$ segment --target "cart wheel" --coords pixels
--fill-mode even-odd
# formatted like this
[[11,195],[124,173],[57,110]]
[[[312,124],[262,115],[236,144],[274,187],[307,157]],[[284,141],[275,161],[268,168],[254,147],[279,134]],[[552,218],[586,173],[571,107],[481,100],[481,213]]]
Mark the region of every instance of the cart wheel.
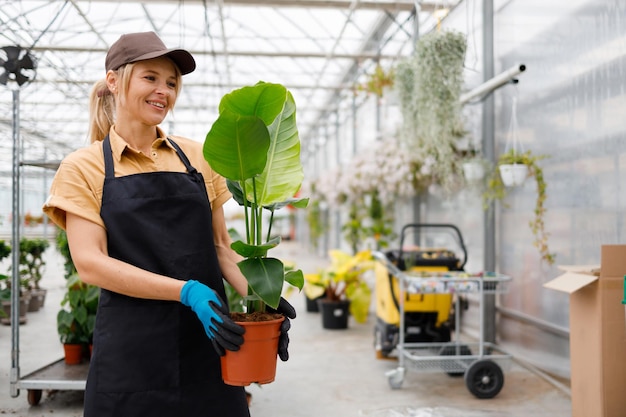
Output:
[[27,393],[27,398],[29,405],[38,405],[42,397],[42,390],[28,390]]
[[388,378],[388,382],[392,390],[393,389],[400,389],[402,385],[404,379],[405,369],[401,367],[389,371],[385,374]]
[[490,360],[480,360],[471,364],[465,375],[465,380],[468,390],[475,396],[480,399],[487,399],[495,397],[499,393],[503,386],[504,382],[504,376],[500,367],[494,362]]
[[[470,349],[467,345],[462,345],[458,346],[458,354],[457,351],[457,346],[451,345],[447,345],[449,346],[445,346],[440,350],[439,355],[444,356],[456,356],[458,355],[469,356],[473,355]],[[455,371],[446,371],[447,374],[452,377],[461,377],[465,374],[465,370],[461,371],[457,370]],[[445,363],[443,364],[444,370],[446,370]]]

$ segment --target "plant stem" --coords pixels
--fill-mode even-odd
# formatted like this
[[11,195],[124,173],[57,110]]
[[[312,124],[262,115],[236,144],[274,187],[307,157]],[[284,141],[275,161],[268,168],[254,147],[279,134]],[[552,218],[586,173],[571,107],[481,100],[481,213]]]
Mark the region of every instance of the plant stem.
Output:
[[270,240],[272,227],[274,216],[274,211],[273,208],[270,212],[270,217],[268,230],[266,240],[267,243]]
[[244,211],[244,215],[246,230],[246,242],[249,243],[251,242],[251,234],[249,222],[249,211],[250,205],[249,207],[248,202],[246,196],[247,194],[245,181],[240,181],[240,184],[242,189],[243,197]]

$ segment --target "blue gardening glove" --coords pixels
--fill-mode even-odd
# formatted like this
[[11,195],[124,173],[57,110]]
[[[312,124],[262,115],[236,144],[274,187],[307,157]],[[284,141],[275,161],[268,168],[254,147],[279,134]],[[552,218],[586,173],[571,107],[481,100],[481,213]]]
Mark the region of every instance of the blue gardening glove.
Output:
[[241,326],[236,324],[229,316],[227,307],[216,292],[204,284],[194,280],[190,280],[186,282],[181,291],[181,303],[190,307],[196,314],[204,326],[205,331],[218,355],[223,356],[226,350],[237,351],[243,342],[243,334],[246,330]]
[[283,361],[287,361],[289,357],[288,350],[289,339],[288,332],[291,326],[290,319],[296,319],[296,311],[293,306],[281,297],[277,309],[274,309],[268,306],[267,311],[274,313],[279,313],[285,315],[285,320],[281,323],[278,351],[279,358]]

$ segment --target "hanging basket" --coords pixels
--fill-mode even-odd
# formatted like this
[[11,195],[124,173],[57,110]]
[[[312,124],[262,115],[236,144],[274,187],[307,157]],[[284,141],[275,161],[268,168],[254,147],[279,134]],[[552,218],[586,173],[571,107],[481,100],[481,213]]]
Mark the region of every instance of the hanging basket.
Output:
[[528,176],[528,166],[524,164],[502,164],[498,167],[503,184],[508,187],[513,187],[522,185]]
[[479,181],[483,178],[485,174],[485,170],[484,166],[481,162],[477,161],[468,161],[464,162],[462,166],[464,175],[466,181],[470,183]]

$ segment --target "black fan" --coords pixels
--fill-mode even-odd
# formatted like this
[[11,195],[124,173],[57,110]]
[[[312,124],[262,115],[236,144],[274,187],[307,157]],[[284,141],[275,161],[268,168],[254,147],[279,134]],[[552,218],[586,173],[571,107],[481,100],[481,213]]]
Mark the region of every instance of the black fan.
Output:
[[7,85],[9,80],[14,80],[20,87],[31,80],[35,77],[35,72],[36,62],[33,57],[29,54],[28,50],[22,48],[18,46],[5,46],[0,49],[0,65],[4,70],[0,75],[0,84]]

